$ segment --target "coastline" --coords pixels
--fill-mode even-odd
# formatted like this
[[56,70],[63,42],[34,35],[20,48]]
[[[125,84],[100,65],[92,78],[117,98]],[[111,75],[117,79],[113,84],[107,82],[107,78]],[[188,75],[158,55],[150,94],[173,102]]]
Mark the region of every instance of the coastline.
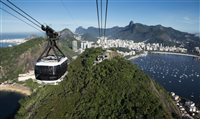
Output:
[[27,96],[30,96],[32,92],[30,88],[24,86],[19,84],[6,84],[2,83],[1,85],[0,83],[0,91],[7,91],[19,93]]
[[162,52],[156,51],[152,51],[149,53],[159,54],[163,54],[176,55],[187,56],[199,58],[200,56],[196,55],[188,54],[179,53],[171,52]]
[[127,59],[130,60],[135,59],[141,57],[147,56],[148,52],[146,50],[146,52],[136,55],[132,56],[129,58]]
[[29,40],[24,38],[20,38],[18,39],[6,39],[0,40],[0,43],[14,43],[18,45],[26,42],[27,41]]
[[149,51],[145,52],[141,54],[133,56],[132,56],[129,58],[127,59],[130,60],[134,59],[145,56],[149,53],[158,54],[174,55],[185,56],[197,58],[200,58],[200,56],[196,55],[188,54],[179,53],[171,52],[165,52],[153,51],[147,52]]

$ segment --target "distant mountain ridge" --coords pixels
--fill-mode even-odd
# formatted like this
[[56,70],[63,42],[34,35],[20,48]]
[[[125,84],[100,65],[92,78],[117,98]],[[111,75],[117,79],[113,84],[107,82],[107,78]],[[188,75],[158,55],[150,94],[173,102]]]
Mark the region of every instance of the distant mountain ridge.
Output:
[[60,36],[61,39],[72,38],[74,38],[74,33],[68,29],[66,28],[64,29],[63,30],[59,32]]
[[[179,31],[174,29],[170,27],[165,27],[161,25],[150,26],[139,23],[134,23],[133,21],[129,21],[131,22],[126,26],[124,27],[120,27],[116,26],[111,28],[106,29],[106,36],[110,38],[116,39],[129,40],[133,40],[136,42],[140,42],[145,41],[143,42],[151,43],[155,42],[157,43],[161,43],[165,45],[170,45],[168,46],[176,45],[183,46],[189,49],[192,49],[188,47],[191,47],[200,46],[200,38],[195,34],[188,33]],[[97,40],[98,34],[98,28],[93,27],[89,27],[86,29],[82,27],[78,27],[75,31],[75,33],[82,35],[83,39],[86,40]]]

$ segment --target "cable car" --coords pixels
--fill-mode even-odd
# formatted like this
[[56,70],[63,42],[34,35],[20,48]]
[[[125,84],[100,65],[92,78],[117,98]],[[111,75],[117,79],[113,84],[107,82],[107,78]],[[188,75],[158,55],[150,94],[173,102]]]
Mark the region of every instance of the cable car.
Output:
[[[46,32],[48,43],[45,49],[37,60],[36,64],[35,65],[35,76],[37,80],[46,81],[52,81],[57,80],[66,74],[68,62],[68,59],[64,54],[59,48],[56,43],[56,42],[59,38],[58,33],[53,30],[52,28],[47,25],[45,26],[43,25],[35,19],[11,2],[12,1],[7,0],[14,8],[0,0],[0,2],[7,6],[9,8],[14,11],[18,14],[23,17],[27,20],[32,23],[36,26],[41,28],[42,30]],[[52,50],[53,55],[50,55],[50,53]],[[3,9],[3,10],[12,15],[12,14]],[[38,30],[37,28],[29,24],[31,26],[37,29]],[[28,23],[20,19],[22,21],[28,24]],[[15,17],[17,18],[16,15]],[[14,9],[15,8],[17,9]]]
[[[54,81],[59,80],[62,76],[66,74],[67,69],[68,65],[68,59],[58,47],[56,44],[56,40],[58,39],[58,33],[53,30],[53,29],[48,26],[46,26],[46,27],[42,25],[41,28],[42,30],[46,31],[48,42],[48,43],[45,49],[40,56],[37,61],[35,65],[35,77],[37,80],[44,81]],[[50,55],[50,51],[52,50],[53,51],[53,55]]]
[[58,62],[55,56],[48,56],[46,57],[45,57],[39,61],[35,64],[35,75],[36,79],[41,80],[45,80],[49,81],[56,80],[62,77],[65,73],[67,69],[68,63],[68,58],[66,57],[62,57]]

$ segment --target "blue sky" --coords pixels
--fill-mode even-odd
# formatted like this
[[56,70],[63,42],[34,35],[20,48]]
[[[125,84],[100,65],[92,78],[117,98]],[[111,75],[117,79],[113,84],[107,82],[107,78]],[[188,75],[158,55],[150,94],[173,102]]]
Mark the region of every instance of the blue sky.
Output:
[[[155,25],[160,24],[167,27],[173,27],[173,28],[181,31],[193,33],[200,32],[200,0],[109,0],[108,12],[107,27],[120,26],[125,26],[132,20],[136,23],[140,23],[148,25]],[[96,4],[95,1],[97,0],[9,0],[11,1],[42,23],[49,25],[58,31],[67,28],[71,29],[73,31],[79,26],[87,27],[92,26],[97,26]],[[17,19],[1,10],[0,11],[0,22],[1,32],[38,32],[35,29],[18,20]],[[19,17],[21,17],[10,10],[5,6],[1,4],[0,7],[4,9],[8,10]],[[7,3],[6,0],[1,0],[3,1]]]

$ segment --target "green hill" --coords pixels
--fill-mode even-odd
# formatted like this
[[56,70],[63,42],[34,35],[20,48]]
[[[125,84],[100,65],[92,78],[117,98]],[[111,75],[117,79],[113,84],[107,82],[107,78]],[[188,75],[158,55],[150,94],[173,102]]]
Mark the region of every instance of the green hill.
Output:
[[9,79],[16,80],[19,73],[25,72],[31,69],[33,69],[34,63],[39,55],[39,54],[42,50],[44,46],[44,42],[43,38],[38,38],[30,40],[25,43],[21,44],[17,46],[5,48],[0,48],[0,55],[1,53],[0,62],[0,66],[2,67],[2,71],[0,72],[1,78],[0,82],[1,81],[7,80]]
[[24,99],[20,102],[21,106],[16,117],[18,119],[42,119],[46,118],[51,119],[78,119],[82,118],[89,119],[100,118],[104,119],[111,118],[127,119],[131,118],[146,119],[162,119],[179,118],[180,114],[177,108],[166,91],[156,83],[153,81],[139,69],[128,61],[120,57],[116,57],[110,60],[106,60],[96,65],[92,65],[97,56],[101,54],[103,50],[99,48],[97,49],[88,49],[83,53],[75,60],[70,63],[68,71],[68,74],[65,78],[59,85],[53,86],[49,86],[47,85],[42,87],[36,92],[31,95],[31,96]]

